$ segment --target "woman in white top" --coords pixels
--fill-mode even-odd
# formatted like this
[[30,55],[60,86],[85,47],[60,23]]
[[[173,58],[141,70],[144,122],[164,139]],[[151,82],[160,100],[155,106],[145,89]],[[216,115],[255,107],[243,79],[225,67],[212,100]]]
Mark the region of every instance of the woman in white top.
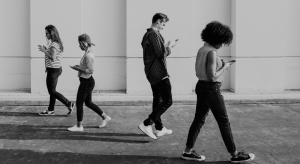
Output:
[[98,127],[102,128],[112,119],[104,113],[99,107],[92,102],[92,92],[94,88],[95,84],[95,82],[92,75],[94,71],[94,55],[91,46],[96,46],[91,41],[90,37],[86,34],[83,34],[78,37],[79,45],[80,49],[85,52],[80,62],[80,65],[70,66],[74,70],[78,71],[78,76],[80,81],[80,85],[78,89],[76,101],[77,113],[77,124],[72,127],[68,128],[69,131],[83,131],[82,121],[83,119],[83,102],[88,107],[98,114],[103,120],[101,125]]
[[39,50],[45,54],[45,65],[47,74],[46,83],[48,91],[50,95],[50,100],[48,109],[38,114],[43,115],[53,115],[54,113],[54,108],[56,100],[57,99],[62,102],[65,106],[67,106],[69,110],[67,114],[67,116],[71,114],[73,110],[74,105],[75,104],[71,102],[60,93],[56,91],[57,81],[58,83],[58,77],[61,75],[62,71],[61,61],[62,55],[64,48],[58,32],[55,26],[51,25],[49,25],[45,27],[46,39],[48,40],[49,46],[47,47],[39,45],[38,46]]
[[217,122],[224,142],[228,152],[232,155],[231,162],[238,163],[253,160],[255,156],[252,154],[247,154],[242,151],[237,152],[233,137],[227,112],[223,97],[220,90],[223,80],[222,76],[225,70],[227,70],[233,62],[223,62],[217,54],[217,49],[221,48],[223,44],[224,45],[230,45],[233,39],[233,35],[229,27],[222,24],[216,21],[207,24],[201,35],[202,39],[205,43],[199,50],[196,59],[196,75],[199,80],[197,84],[195,89],[197,96],[196,112],[195,115],[194,120],[190,128],[186,144],[186,147],[182,155],[182,158],[188,160],[194,160],[201,161],[205,160],[205,157],[197,154],[195,150],[193,150],[194,144],[200,132],[200,130],[204,124],[209,111],[211,110]]

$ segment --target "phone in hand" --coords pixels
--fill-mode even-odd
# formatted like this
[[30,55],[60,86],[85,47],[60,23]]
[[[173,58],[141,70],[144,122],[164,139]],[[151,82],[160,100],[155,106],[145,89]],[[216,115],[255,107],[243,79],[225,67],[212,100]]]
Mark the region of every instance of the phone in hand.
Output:
[[234,64],[232,63],[236,62],[236,60],[231,60],[226,63],[229,63]]

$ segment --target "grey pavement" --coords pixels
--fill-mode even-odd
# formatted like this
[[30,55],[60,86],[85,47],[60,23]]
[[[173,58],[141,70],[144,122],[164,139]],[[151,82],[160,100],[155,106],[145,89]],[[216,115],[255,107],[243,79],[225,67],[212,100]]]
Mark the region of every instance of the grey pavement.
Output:
[[[287,91],[280,93],[275,93],[263,94],[257,93],[253,94],[245,93],[241,93],[223,92],[224,97],[226,104],[257,104],[262,103],[283,104],[300,103],[300,90],[294,91]],[[151,95],[132,95],[120,92],[119,93],[95,92],[93,95],[93,102],[98,105],[107,106],[123,106],[146,105],[151,105],[152,101]],[[0,106],[47,106],[49,102],[49,95],[45,94],[33,94],[25,92],[0,92]],[[174,104],[183,105],[196,105],[196,96],[194,92],[190,94],[173,94],[173,98]],[[72,101],[76,101],[76,93],[67,92],[62,94],[67,98]],[[63,105],[61,102],[57,101],[57,105]]]
[[[101,129],[97,127],[101,121],[100,117],[88,108],[84,107],[84,132],[68,132],[66,129],[76,123],[76,111],[69,117],[65,116],[67,109],[63,106],[56,106],[55,115],[51,116],[38,116],[37,113],[46,109],[48,106],[0,106],[0,164],[112,164],[116,163],[127,164],[187,164],[198,163],[221,164],[229,164],[229,155],[222,140],[217,124],[211,113],[210,113],[195,145],[195,149],[198,153],[206,156],[206,162],[199,162],[185,161],[180,158],[183,148],[184,150],[188,130],[193,119],[195,110],[195,105],[178,105],[174,104],[162,117],[165,127],[173,129],[173,134],[168,136],[163,136],[156,140],[152,140],[141,132],[137,127],[148,115],[151,110],[151,105],[119,106],[100,106],[106,113],[112,117],[112,121],[106,127]],[[267,104],[259,103],[257,104],[226,104],[231,122],[233,134],[238,150],[243,150],[254,153],[257,157],[250,163],[257,164],[300,164],[300,104]]]

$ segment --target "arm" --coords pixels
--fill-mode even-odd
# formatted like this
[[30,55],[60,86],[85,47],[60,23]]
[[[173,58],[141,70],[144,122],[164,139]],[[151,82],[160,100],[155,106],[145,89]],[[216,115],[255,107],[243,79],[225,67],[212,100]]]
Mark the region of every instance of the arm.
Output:
[[71,66],[71,68],[77,71],[83,72],[84,73],[93,74],[94,68],[93,70],[93,65],[94,61],[93,58],[88,55],[87,55],[84,60],[86,60],[87,68],[85,69],[80,67],[79,65]]
[[216,58],[217,60],[217,55],[215,51],[210,51],[207,56],[207,66],[206,71],[207,77],[209,81],[213,81],[221,76],[228,67],[230,67],[230,64],[228,63],[226,63],[223,67],[218,70],[216,70],[217,63]]
[[170,55],[171,51],[169,47],[165,47],[164,44],[161,43],[157,35],[157,34],[154,33],[150,33],[149,36],[149,41],[150,43],[153,47],[155,51],[155,52],[158,56],[158,57],[162,58]]
[[94,59],[88,54],[87,54],[85,59],[86,61],[87,69],[86,67],[85,73],[92,74],[93,74],[94,70],[93,67],[94,63]]
[[50,48],[50,52],[47,52],[45,48],[46,47],[40,46],[39,45],[39,49],[42,53],[43,51],[47,57],[48,57],[53,61],[55,61],[56,57],[57,52],[58,53],[56,48],[52,47]]

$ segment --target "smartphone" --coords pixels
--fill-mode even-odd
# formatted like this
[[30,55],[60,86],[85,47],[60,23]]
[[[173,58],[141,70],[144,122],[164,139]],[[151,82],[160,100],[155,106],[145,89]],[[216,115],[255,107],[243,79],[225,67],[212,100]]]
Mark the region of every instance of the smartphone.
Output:
[[235,60],[231,60],[226,63],[233,63],[237,61]]

